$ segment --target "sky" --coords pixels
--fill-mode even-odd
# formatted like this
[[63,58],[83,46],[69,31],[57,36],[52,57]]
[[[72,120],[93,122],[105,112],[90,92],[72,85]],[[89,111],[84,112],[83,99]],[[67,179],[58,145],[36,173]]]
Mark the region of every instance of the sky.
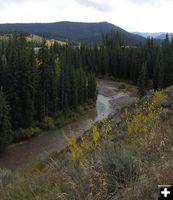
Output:
[[130,32],[136,32],[134,31],[145,32],[173,32],[173,25],[172,21],[173,17],[173,0],[0,0],[0,23],[16,23],[53,22],[61,21],[94,22],[99,22],[106,21],[114,24]]

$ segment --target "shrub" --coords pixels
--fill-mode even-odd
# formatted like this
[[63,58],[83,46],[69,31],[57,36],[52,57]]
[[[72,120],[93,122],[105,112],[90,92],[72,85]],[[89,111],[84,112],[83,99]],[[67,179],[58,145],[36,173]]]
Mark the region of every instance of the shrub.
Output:
[[90,188],[89,179],[89,175],[82,167],[78,166],[70,166],[64,170],[62,170],[66,172],[64,173],[65,172],[58,173],[58,177],[56,178],[60,179],[59,181],[59,185],[58,187],[62,194],[67,194],[65,195],[69,198],[66,199],[77,199],[81,200],[86,199],[90,200],[89,195],[91,190]]
[[53,118],[49,117],[45,117],[42,122],[42,128],[47,130],[50,129],[54,129],[55,128],[55,124]]
[[[115,193],[118,188],[129,184],[133,182],[138,178],[140,170],[139,171],[139,166],[132,156],[127,150],[121,149],[116,149],[113,144],[112,139],[112,128],[109,120],[104,120],[100,128],[96,125],[92,125],[91,131],[89,135],[81,137],[79,142],[73,133],[71,137],[66,137],[67,141],[69,145],[70,154],[70,158],[74,163],[75,169],[78,173],[78,175],[69,174],[69,171],[65,173],[68,178],[68,182],[72,185],[73,189],[69,191],[61,191],[64,192],[70,196],[69,192],[76,195],[76,188],[78,191],[82,191],[82,194],[78,192],[78,196],[85,194],[86,199],[104,199],[108,197],[111,193]],[[79,183],[82,187],[78,188]],[[85,188],[83,185],[84,182]],[[86,195],[89,194],[89,196]]]
[[160,127],[160,116],[162,109],[162,107],[161,107],[164,97],[163,93],[160,91],[156,92],[155,92],[153,96],[144,102],[140,105],[136,105],[136,107],[134,111],[130,112],[126,110],[126,118],[128,130],[128,142],[145,147],[147,146],[154,136],[155,133],[157,133]]
[[36,127],[32,127],[25,129],[21,128],[15,131],[14,132],[14,140],[12,141],[16,142],[31,138],[36,135],[39,134],[40,130],[40,128]]
[[126,84],[122,83],[121,83],[118,88],[118,89],[123,90],[127,89],[127,88]]
[[77,110],[80,115],[84,114],[85,111],[84,106],[80,106],[82,105],[78,106]]
[[82,158],[85,158],[86,155],[94,150],[98,147],[100,146],[100,141],[101,139],[103,143],[111,139],[112,135],[112,128],[109,120],[105,119],[102,124],[100,129],[98,129],[97,125],[93,124],[91,126],[91,130],[89,135],[85,135],[80,138],[81,139],[79,143],[74,133],[73,133],[69,136],[71,137],[65,136],[66,141],[68,142],[68,146],[70,151],[71,160],[74,161],[78,161]]
[[109,190],[114,190],[118,187],[116,186],[126,185],[132,182],[136,181],[139,175],[140,169],[139,171],[139,166],[132,156],[129,151],[125,149],[121,149],[117,150],[113,146],[109,146],[109,147],[105,149],[103,148],[100,154],[100,158],[103,171],[106,177],[107,183],[109,187]]

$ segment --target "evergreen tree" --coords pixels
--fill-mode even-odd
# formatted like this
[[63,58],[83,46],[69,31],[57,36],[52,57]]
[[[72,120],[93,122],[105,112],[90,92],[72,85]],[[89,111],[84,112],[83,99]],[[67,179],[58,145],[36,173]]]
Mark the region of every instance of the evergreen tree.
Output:
[[44,40],[41,48],[38,55],[39,65],[39,77],[38,96],[37,94],[39,104],[38,107],[38,115],[40,120],[48,116],[52,116],[55,114],[57,107],[57,100],[58,102],[57,95],[57,79],[59,75],[56,73],[60,73],[58,71],[58,67],[56,62],[56,58],[55,58],[53,53],[50,50],[46,44],[46,41]]
[[146,94],[146,90],[148,85],[148,77],[147,66],[145,62],[142,66],[141,72],[140,72],[138,80],[138,93],[140,97],[141,95],[141,97],[145,95]]
[[21,127],[25,128],[31,126],[33,120],[34,114],[34,105],[35,83],[35,61],[34,52],[32,48],[28,48],[26,40],[24,36],[22,35],[14,35],[14,37],[10,39],[9,46],[8,44],[7,50],[8,48],[7,61],[8,67],[7,80],[8,80],[5,86],[4,87],[7,91],[7,95],[8,101],[10,105],[11,122],[14,129]]
[[9,114],[9,107],[6,101],[5,95],[4,94],[1,88],[0,91],[0,151],[1,153],[10,142],[12,138],[11,133],[11,128]]
[[166,36],[166,37],[164,41],[163,40],[162,48],[162,52],[161,50],[162,55],[161,59],[161,63],[163,67],[163,85],[161,86],[166,87],[167,87],[173,83],[173,71],[172,58],[170,46],[171,46],[169,42],[169,37],[167,33]]

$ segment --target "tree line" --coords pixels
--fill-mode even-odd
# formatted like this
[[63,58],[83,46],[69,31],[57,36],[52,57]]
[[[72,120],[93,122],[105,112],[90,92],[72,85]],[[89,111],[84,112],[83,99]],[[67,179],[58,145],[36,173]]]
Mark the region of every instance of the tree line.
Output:
[[90,45],[80,44],[77,48],[67,47],[70,52],[71,56],[71,62],[76,66],[82,66],[84,70],[96,73],[97,76],[111,76],[115,78],[132,81],[134,84],[138,85],[140,96],[144,95],[146,90],[151,88],[158,89],[164,88],[170,86],[173,82],[173,39],[170,43],[168,34],[161,44],[157,42],[151,38],[148,38],[144,44],[137,44],[134,46],[127,46],[118,33],[112,31],[111,33],[104,35],[101,43],[97,44]]
[[103,36],[102,43],[89,45],[83,44],[69,44],[62,46],[56,42],[49,47],[44,39],[38,52],[34,50],[33,45],[27,42],[25,36],[21,34],[17,34],[10,38],[8,42],[1,42],[0,47],[0,126],[1,142],[0,146],[5,147],[1,144],[5,141],[13,140],[13,135],[10,130],[17,130],[21,128],[25,129],[32,126],[36,121],[41,122],[46,117],[54,117],[57,112],[68,113],[95,98],[96,94],[96,80],[95,76],[111,76],[115,78],[127,80],[132,82],[138,86],[139,96],[145,95],[147,89],[159,89],[167,87],[173,84],[173,41],[169,42],[168,34],[161,44],[156,43],[153,39],[147,39],[146,44],[138,44],[134,46],[127,46],[118,33],[112,32]]
[[69,51],[59,51],[60,47],[56,44],[49,47],[46,44],[46,40],[44,40],[38,52],[36,53],[33,47],[26,40],[25,36],[22,34],[16,34],[9,38],[8,43],[1,43],[0,48],[0,151],[4,149],[4,148],[9,142],[14,140],[13,136],[21,132],[16,130],[21,129],[26,129],[33,126],[34,123],[43,121],[47,117],[54,117],[59,112],[66,113],[77,109],[78,106],[87,103],[92,99],[95,99],[96,93],[96,81],[94,73],[86,71],[80,66],[73,65],[73,63],[67,62],[70,57]]

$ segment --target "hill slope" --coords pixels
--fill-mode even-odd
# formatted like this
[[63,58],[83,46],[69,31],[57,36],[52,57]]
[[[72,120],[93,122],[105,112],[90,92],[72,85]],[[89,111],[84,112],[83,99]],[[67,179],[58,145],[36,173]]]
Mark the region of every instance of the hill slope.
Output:
[[145,40],[145,38],[141,37],[141,36],[130,33],[124,30],[119,27],[112,24],[106,22],[94,23],[69,22],[58,22],[54,23],[34,23],[24,24],[20,23],[16,24],[0,24],[0,32],[13,32],[20,31],[24,32],[38,35],[48,37],[46,38],[61,40],[68,40],[77,42],[81,41],[88,42],[93,42],[98,41],[101,39],[102,35],[111,31],[118,31],[120,34],[123,40],[127,42],[129,44],[133,44],[146,41]]

